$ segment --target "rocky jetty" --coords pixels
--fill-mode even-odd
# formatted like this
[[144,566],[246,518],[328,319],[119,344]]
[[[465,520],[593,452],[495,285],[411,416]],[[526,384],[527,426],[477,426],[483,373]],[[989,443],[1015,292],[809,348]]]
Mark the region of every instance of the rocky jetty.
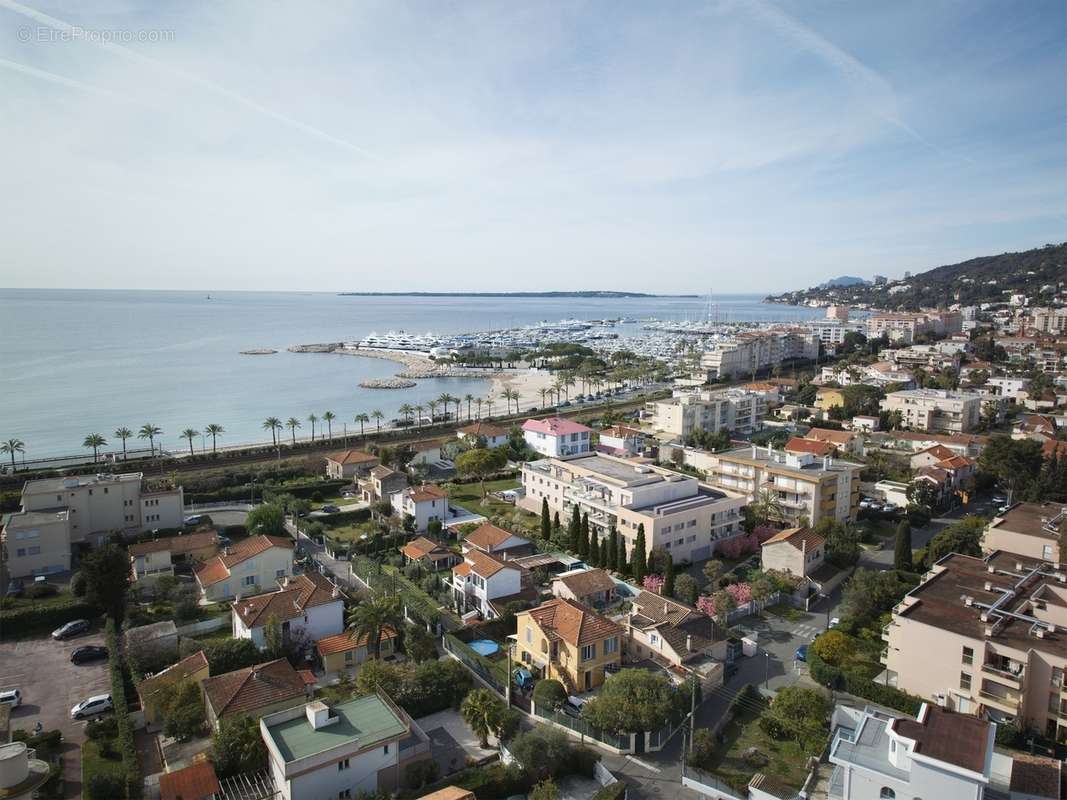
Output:
[[320,343],[316,344],[293,345],[287,348],[288,352],[297,353],[330,353],[343,347],[343,343]]
[[241,355],[267,355],[276,354],[278,351],[274,349],[266,348],[259,348],[239,351]]
[[411,388],[417,385],[415,381],[394,377],[395,378],[371,379],[359,383],[359,387],[373,389],[402,389]]

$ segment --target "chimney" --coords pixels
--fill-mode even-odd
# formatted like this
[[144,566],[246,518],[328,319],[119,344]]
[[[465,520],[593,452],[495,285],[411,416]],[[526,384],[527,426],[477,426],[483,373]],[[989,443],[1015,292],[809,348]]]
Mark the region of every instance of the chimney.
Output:
[[314,730],[319,730],[338,721],[339,717],[335,716],[330,717],[330,710],[328,706],[321,701],[316,701],[308,704],[305,708],[305,713],[309,723]]
[[691,635],[687,635],[686,640],[686,648],[687,652],[692,651],[692,639]]
[[752,444],[752,457],[754,460],[757,456],[757,446],[756,444]]
[[669,605],[667,601],[665,599],[664,604],[664,608],[663,612],[665,616],[668,615],[669,611]]

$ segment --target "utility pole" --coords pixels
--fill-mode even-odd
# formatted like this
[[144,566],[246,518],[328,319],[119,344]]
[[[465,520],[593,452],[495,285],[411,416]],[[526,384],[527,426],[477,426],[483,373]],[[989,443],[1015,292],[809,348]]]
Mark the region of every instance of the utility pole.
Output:
[[[696,693],[697,680],[694,674],[691,678],[691,709],[690,720],[689,743],[690,753],[692,750],[695,730]],[[684,754],[684,745],[683,752]]]

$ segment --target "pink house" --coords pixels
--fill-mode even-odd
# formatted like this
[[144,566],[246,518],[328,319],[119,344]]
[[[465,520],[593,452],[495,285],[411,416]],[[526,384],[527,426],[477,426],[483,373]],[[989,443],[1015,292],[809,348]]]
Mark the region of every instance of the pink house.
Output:
[[528,419],[523,425],[524,438],[528,445],[543,456],[557,457],[591,452],[591,437],[592,429],[568,419],[554,417],[546,419]]

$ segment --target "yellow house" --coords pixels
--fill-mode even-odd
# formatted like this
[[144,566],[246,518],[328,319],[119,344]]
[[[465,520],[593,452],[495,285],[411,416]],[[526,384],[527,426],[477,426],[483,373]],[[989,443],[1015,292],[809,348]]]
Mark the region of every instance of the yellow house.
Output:
[[519,659],[539,677],[559,680],[571,695],[589,691],[603,683],[607,672],[617,671],[621,664],[621,638],[624,630],[616,623],[573,600],[558,598],[516,615]]
[[824,410],[828,410],[834,406],[845,406],[845,398],[841,389],[829,387],[822,387],[817,390],[816,398],[814,403],[815,407]]
[[202,688],[204,682],[209,676],[209,666],[205,653],[201,650],[158,673],[145,678],[138,687],[146,723],[150,725],[161,724],[163,720],[159,706],[159,693],[165,687],[188,681],[192,681]]
[[[364,635],[357,637],[354,630],[350,629],[341,633],[321,639],[316,642],[316,648],[323,664],[324,671],[328,673],[355,669],[369,656],[368,637]],[[387,626],[381,630],[381,656],[385,658],[395,653],[396,633],[391,627]]]

